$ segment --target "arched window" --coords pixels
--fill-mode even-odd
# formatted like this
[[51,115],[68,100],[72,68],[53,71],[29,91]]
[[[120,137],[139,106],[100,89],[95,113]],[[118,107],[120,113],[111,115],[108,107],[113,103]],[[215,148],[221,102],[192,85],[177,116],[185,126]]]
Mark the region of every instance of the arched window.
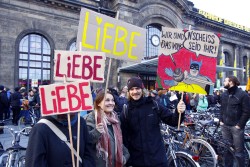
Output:
[[75,40],[74,42],[70,44],[69,50],[72,51],[77,51],[76,42]]
[[36,34],[29,34],[22,38],[22,39],[19,45],[19,86],[23,86],[27,88],[28,89],[32,87],[33,86],[37,86],[41,84],[50,84],[51,74],[51,48],[48,42],[43,36]]
[[160,44],[161,27],[161,25],[157,24],[151,24],[147,26],[146,27],[146,46],[144,54],[144,60],[150,59],[154,58],[158,56],[158,48]]
[[[231,58],[229,53],[228,52],[224,52],[225,58],[225,66],[232,67],[231,62]],[[233,72],[231,71],[226,71],[226,76],[233,75]]]

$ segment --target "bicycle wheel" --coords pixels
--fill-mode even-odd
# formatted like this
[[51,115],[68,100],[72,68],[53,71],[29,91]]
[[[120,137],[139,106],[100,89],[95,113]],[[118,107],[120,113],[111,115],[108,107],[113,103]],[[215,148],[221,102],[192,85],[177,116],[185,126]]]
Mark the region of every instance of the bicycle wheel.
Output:
[[202,167],[216,167],[217,165],[217,155],[214,149],[207,141],[200,139],[190,139],[190,144],[188,149],[191,151],[192,155],[197,156],[197,161],[200,165]]
[[18,166],[16,167],[25,167],[25,156],[21,156],[18,161]]
[[192,159],[192,157],[188,154],[184,152],[178,151],[179,152],[175,152],[176,159],[175,159],[171,156],[168,157],[168,167],[176,167],[175,164],[176,161],[177,167],[200,167],[200,165]]
[[29,119],[28,120],[24,117],[26,116],[22,116],[18,121],[18,126],[19,130],[21,130],[26,127],[33,127],[35,124],[35,118],[33,116],[29,115]]

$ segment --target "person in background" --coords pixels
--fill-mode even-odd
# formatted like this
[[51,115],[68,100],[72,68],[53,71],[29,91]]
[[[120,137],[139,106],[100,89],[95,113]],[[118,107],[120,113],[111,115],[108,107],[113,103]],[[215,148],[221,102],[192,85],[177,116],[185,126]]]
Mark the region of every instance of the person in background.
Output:
[[[26,151],[25,166],[28,167],[72,167],[72,162],[71,151],[68,145],[57,136],[47,124],[39,122],[32,128],[29,138],[28,145]],[[83,162],[79,162],[79,167],[96,167],[94,159],[94,155],[92,150],[88,131],[85,120],[81,117],[80,126],[80,137],[77,133],[77,129],[78,119],[77,114],[73,113],[70,117],[71,121],[70,120],[70,125],[68,125],[67,114],[48,116],[41,118],[50,122],[60,130],[66,137],[69,142],[69,133],[68,126],[71,126],[72,132],[73,146],[76,152],[77,149],[77,138],[80,138],[80,147],[79,155]],[[77,160],[76,155],[74,155],[75,161]]]
[[156,100],[159,104],[160,102],[160,98],[157,91],[156,90],[152,90],[150,93],[150,97],[151,96],[153,100]]
[[127,161],[129,157],[129,154],[127,150],[123,145],[122,134],[120,127],[120,123],[117,115],[115,111],[114,113],[115,102],[113,94],[111,92],[107,92],[105,100],[104,98],[104,91],[97,94],[96,99],[94,103],[94,107],[95,111],[89,113],[86,119],[87,124],[90,135],[90,138],[93,145],[93,149],[95,150],[96,154],[96,167],[120,167],[124,166]]
[[40,100],[38,87],[33,87],[32,90],[34,94],[33,101],[31,101],[31,105],[34,106],[38,106],[39,108],[40,104]]
[[11,113],[10,104],[10,100],[11,92],[9,88],[5,87],[4,90],[6,91],[8,100],[9,102],[9,106],[8,110],[7,110],[5,115],[7,116],[4,118],[9,119],[10,117],[10,111]]
[[206,95],[208,103],[208,108],[213,107],[215,107],[216,103],[214,96],[215,95]]
[[[158,93],[159,99],[159,103],[163,105],[165,107],[170,109],[174,109],[174,104],[172,107],[171,101],[170,103],[169,96],[167,95],[165,95],[166,91],[164,90],[159,90]],[[165,91],[165,93],[163,92]]]
[[199,98],[199,99],[197,107],[197,112],[201,112],[206,111],[208,107],[208,103],[207,99],[205,95],[201,95],[200,93]]
[[26,89],[20,89],[20,91],[19,91],[22,96],[22,99],[26,99],[27,100],[28,99],[28,95],[27,94]]
[[31,102],[34,100],[34,92],[31,90],[29,90],[28,97],[28,101]]
[[216,90],[214,93],[214,99],[216,104],[220,104],[220,97],[221,93],[220,90]]
[[39,91],[38,87],[33,87],[32,90],[34,92],[34,96],[32,101],[30,102],[30,106],[36,107],[35,108],[35,113],[38,119],[41,117],[40,104],[40,98]]
[[127,166],[140,167],[167,167],[167,159],[166,152],[160,131],[160,123],[161,121],[169,125],[174,126],[178,126],[178,119],[179,115],[178,111],[183,114],[181,115],[182,121],[184,118],[185,104],[181,100],[177,106],[178,112],[177,109],[174,113],[169,110],[161,105],[156,104],[153,100],[151,96],[147,97],[144,97],[143,92],[143,83],[141,79],[137,77],[133,77],[128,80],[127,85],[129,94],[128,101],[127,110],[124,110],[120,117],[124,143],[129,150],[130,156]]
[[[221,95],[221,101],[220,122],[223,139],[226,140],[231,144],[232,144],[235,150],[235,155],[238,160],[239,163],[239,167],[244,167],[245,165],[245,155],[246,157],[244,150],[244,131],[246,123],[250,117],[250,101],[248,96],[247,93],[237,87],[241,84],[235,76],[230,76],[225,78],[224,83],[224,88],[228,90]],[[225,162],[224,166],[228,167],[232,167],[234,162],[233,163],[233,159],[232,154],[229,153],[225,153]]]
[[169,99],[171,104],[174,105],[175,110],[177,107],[178,101],[179,103],[176,93],[173,91],[168,92],[170,93],[170,95]]
[[[4,90],[4,86],[2,85],[0,85],[0,120],[7,119],[8,115],[7,115],[9,108],[10,107],[9,102],[6,91]],[[4,114],[4,118],[3,116]]]
[[127,94],[128,90],[127,86],[124,86],[121,91],[119,98],[119,100],[122,107],[124,104],[127,104]]
[[20,92],[18,91],[20,91],[20,87],[17,87],[13,90],[16,91],[12,94],[11,95],[10,99],[10,103],[13,113],[13,119],[12,121],[13,125],[17,126],[19,115],[21,110],[21,106],[20,101],[22,98],[22,96]]

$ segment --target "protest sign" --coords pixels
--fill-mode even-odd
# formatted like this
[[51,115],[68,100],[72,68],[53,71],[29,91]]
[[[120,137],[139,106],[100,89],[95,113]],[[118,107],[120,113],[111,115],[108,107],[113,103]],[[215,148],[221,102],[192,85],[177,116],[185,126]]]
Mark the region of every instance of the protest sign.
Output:
[[172,90],[205,94],[212,94],[216,75],[216,58],[218,53],[219,43],[219,37],[211,32],[198,31],[194,30],[187,30],[183,31],[179,29],[177,29],[162,27],[161,45],[159,50],[161,55],[159,56],[157,74],[158,74],[157,81],[157,85]]
[[93,108],[93,102],[91,93],[90,84],[87,80],[83,82],[73,82],[69,83],[55,84],[40,86],[39,89],[41,101],[41,112],[42,116],[53,115],[72,113],[85,110],[92,110]]
[[64,80],[66,76],[67,81],[71,81],[88,80],[94,82],[104,82],[105,57],[105,53],[101,52],[89,52],[69,51],[65,51],[55,50],[55,55],[54,76],[54,80],[57,81],[64,81]]
[[143,54],[145,48],[146,34],[146,30],[142,28],[132,25],[114,18],[94,12],[88,9],[82,8],[81,10],[77,38],[77,46],[79,51],[81,46],[84,50],[105,52],[107,57],[126,60],[130,61],[141,62]]
[[160,47],[159,51],[160,55],[162,54],[171,56],[172,54],[177,52],[183,47],[184,47],[188,50],[195,52],[197,57],[201,54],[205,56],[213,57],[217,57],[218,51],[219,41],[219,37],[213,33],[209,32],[193,30],[185,30],[172,28],[162,27],[161,37],[160,42]]
[[31,83],[31,87],[38,87],[38,79],[32,79]]

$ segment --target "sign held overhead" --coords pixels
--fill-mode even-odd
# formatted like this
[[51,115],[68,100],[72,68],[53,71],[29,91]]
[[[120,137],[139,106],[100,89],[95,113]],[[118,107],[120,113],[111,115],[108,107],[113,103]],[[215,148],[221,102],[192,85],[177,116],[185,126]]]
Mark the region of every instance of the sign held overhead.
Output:
[[81,8],[80,19],[78,28],[77,43],[78,50],[80,50],[79,46],[85,49],[82,50],[87,50],[105,52],[107,57],[126,60],[130,61],[141,62],[143,53],[145,47],[146,35],[146,30],[144,29],[127,23],[105,15],[100,14],[84,8]]
[[66,83],[40,86],[39,88],[41,100],[41,110],[42,116],[51,115],[56,115],[61,114],[72,113],[85,110],[92,110],[93,108],[93,102],[91,92],[90,85],[91,84],[87,81],[83,82],[73,82],[65,84]]
[[65,77],[67,78],[67,81],[73,81],[88,80],[94,82],[104,82],[105,57],[105,53],[101,52],[89,52],[69,51],[65,51],[55,50],[54,80],[59,81],[64,81]]

